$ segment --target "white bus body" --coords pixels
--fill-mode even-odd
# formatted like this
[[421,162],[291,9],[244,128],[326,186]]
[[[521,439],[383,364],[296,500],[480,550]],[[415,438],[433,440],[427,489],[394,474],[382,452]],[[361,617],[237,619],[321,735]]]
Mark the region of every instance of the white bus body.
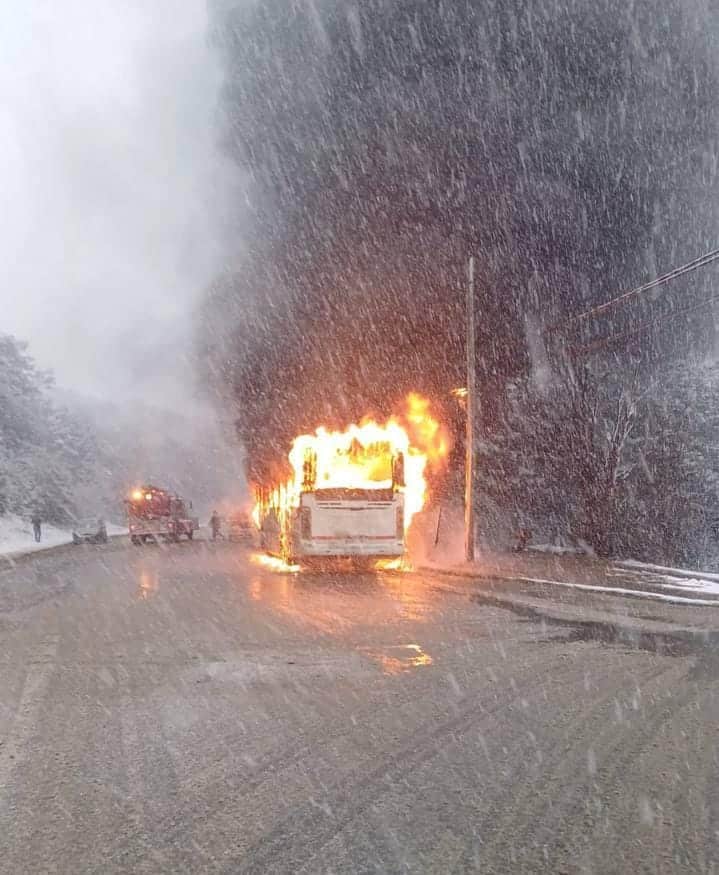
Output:
[[283,514],[270,509],[261,521],[262,548],[287,560],[307,558],[398,558],[404,553],[404,495],[393,489],[353,489],[333,488],[304,492],[300,495],[300,506]]

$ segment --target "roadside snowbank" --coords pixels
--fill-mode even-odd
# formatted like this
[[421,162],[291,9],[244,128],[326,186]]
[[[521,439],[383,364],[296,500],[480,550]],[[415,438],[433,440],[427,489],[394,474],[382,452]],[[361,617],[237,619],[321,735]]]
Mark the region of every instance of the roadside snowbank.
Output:
[[627,560],[615,563],[615,566],[620,566],[623,571],[628,571],[635,574],[638,580],[644,581],[651,585],[667,590],[696,592],[711,595],[719,595],[719,574],[657,565],[639,562],[635,560]]
[[[47,524],[42,524],[42,539],[39,544],[34,541],[33,529],[30,521],[13,514],[0,516],[0,555],[8,556],[33,552],[72,543],[72,532]],[[107,523],[107,530],[110,537],[126,534],[126,529],[116,525]]]
[[677,577],[696,579],[713,581],[719,583],[719,574],[687,569],[663,566],[659,565],[641,562],[634,560],[623,560],[614,563],[617,565],[627,568],[658,573],[662,573]]
[[551,544],[529,544],[525,549],[535,552],[557,555],[590,555],[590,551],[578,547],[574,547]]
[[719,582],[700,578],[695,578],[673,577],[669,575],[665,575],[662,583],[658,584],[663,588],[678,591],[688,591],[699,592],[714,595],[719,595]]
[[497,579],[521,583],[551,585],[558,587],[641,598],[682,605],[709,606],[719,608],[719,575],[657,566],[649,566],[636,562],[614,562],[601,560],[596,557],[571,553],[527,550],[521,553],[500,553],[480,552],[474,563],[443,561],[430,555],[414,565],[420,569],[424,568],[465,577]]
[[562,581],[537,578],[520,577],[512,579],[522,582],[535,583],[584,591],[604,593],[612,595],[621,595],[667,602],[677,604],[711,607],[719,607],[719,601],[693,598],[682,596],[665,594],[649,590],[634,589],[615,586],[590,585],[567,581]]
[[42,525],[42,539],[41,543],[35,543],[31,522],[13,514],[0,517],[0,554],[8,554],[30,552],[70,543],[72,539],[71,532],[48,525]]

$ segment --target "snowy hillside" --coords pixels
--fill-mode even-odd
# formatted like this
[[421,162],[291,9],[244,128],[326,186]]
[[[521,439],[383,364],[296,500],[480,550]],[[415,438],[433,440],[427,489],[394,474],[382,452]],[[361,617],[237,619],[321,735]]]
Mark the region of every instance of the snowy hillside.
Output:
[[[34,541],[32,525],[30,521],[13,514],[0,516],[0,555],[8,555],[31,552],[71,543],[72,539],[72,529],[63,529],[55,526],[42,524],[42,539],[39,544]],[[112,537],[127,534],[127,528],[110,523],[106,523],[108,535]]]
[[9,554],[23,552],[28,552],[69,543],[72,541],[71,531],[48,525],[42,527],[42,540],[39,544],[34,541],[32,525],[30,521],[14,514],[0,516],[0,554]]

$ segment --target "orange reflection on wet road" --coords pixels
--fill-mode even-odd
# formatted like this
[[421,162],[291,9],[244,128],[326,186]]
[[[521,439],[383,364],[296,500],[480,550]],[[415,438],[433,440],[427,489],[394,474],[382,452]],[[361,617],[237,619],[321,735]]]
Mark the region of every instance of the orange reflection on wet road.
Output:
[[376,562],[375,567],[377,571],[390,571],[409,572],[413,570],[412,564],[408,556],[405,554],[400,557],[391,559],[381,559]]
[[389,646],[380,650],[364,650],[367,656],[379,663],[384,674],[395,675],[417,668],[431,665],[433,661],[432,656],[415,643],[403,645]]
[[157,571],[151,571],[143,570],[140,574],[137,596],[138,600],[147,600],[156,594],[159,588],[159,580]]
[[300,578],[288,575],[282,576],[278,575],[270,580],[255,578],[250,581],[249,588],[250,597],[255,601],[263,603],[273,611],[302,625],[312,627],[317,631],[332,636],[338,636],[352,628],[356,623],[339,614],[334,607],[332,600],[326,598],[321,590],[314,597],[311,591],[297,590],[294,583]]
[[[332,573],[312,571],[304,568],[299,572],[279,573],[281,568],[294,568],[275,561],[270,566],[252,556],[252,561],[261,566],[246,581],[249,598],[300,627],[315,629],[317,633],[339,639],[359,635],[364,640],[358,649],[365,653],[385,653],[384,667],[388,672],[395,663],[398,671],[431,664],[432,658],[417,644],[400,644],[396,642],[416,641],[418,636],[411,628],[431,622],[436,609],[437,593],[422,577],[414,574],[380,573]],[[262,573],[270,567],[274,573]]]
[[401,618],[417,622],[426,622],[431,609],[431,604],[429,599],[430,589],[416,577],[400,575],[385,575],[381,580],[384,590],[393,600]]

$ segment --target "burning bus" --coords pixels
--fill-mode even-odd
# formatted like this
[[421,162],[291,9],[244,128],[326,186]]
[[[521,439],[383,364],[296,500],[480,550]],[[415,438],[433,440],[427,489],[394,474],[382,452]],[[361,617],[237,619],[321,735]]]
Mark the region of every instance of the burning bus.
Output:
[[257,487],[254,520],[259,529],[263,550],[290,562],[315,558],[348,558],[365,562],[401,557],[405,549],[405,537],[414,516],[424,505],[427,496],[426,467],[446,457],[450,447],[446,432],[430,414],[428,401],[415,393],[407,397],[407,411],[380,424],[368,418],[339,432],[320,427],[311,434],[299,435],[293,442],[288,456],[290,475],[280,483]]

